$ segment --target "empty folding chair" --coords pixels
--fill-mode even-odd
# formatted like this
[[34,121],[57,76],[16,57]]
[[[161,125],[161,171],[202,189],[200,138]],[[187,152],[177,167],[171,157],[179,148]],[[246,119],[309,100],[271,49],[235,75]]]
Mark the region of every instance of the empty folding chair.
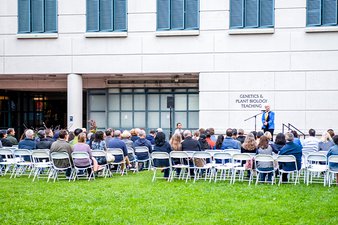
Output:
[[[33,181],[34,182],[36,178],[40,179],[41,178],[48,178],[50,171],[52,168],[52,164],[50,160],[49,150],[39,149],[40,150],[33,150],[32,153],[33,165],[33,169],[32,173],[34,174]],[[42,176],[45,175],[44,177]]]
[[[222,180],[226,180],[228,176],[230,181],[231,179],[231,172],[233,168],[232,158],[231,154],[224,152],[216,152],[218,153],[214,153],[213,157],[215,164],[214,163],[215,175],[214,173],[216,183],[217,179]],[[220,174],[218,177],[218,173],[220,172]]]
[[268,178],[268,180],[273,186],[274,182],[275,174],[274,163],[274,159],[272,155],[269,155],[259,154],[255,156],[255,160],[254,160],[256,167],[255,165],[255,169],[257,173],[256,182],[256,186],[258,183],[260,178],[264,176],[264,180],[259,182],[265,182],[266,176],[267,176],[271,178],[270,182]]
[[[88,179],[88,181],[95,178],[92,161],[90,158],[89,154],[86,152],[72,152],[72,157],[75,171],[73,177],[73,181],[75,181],[77,179],[83,178]],[[79,172],[81,171],[82,173]]]
[[2,156],[2,161],[0,161],[0,175],[6,175],[7,172],[10,171],[11,168],[14,168],[14,166],[16,162],[13,152],[13,150],[9,148],[1,148],[0,151],[0,156]]
[[297,162],[295,156],[291,155],[279,155],[276,160],[278,164],[278,169],[280,178],[279,181],[279,186],[282,182],[283,173],[288,175],[288,183],[291,178],[291,175],[295,175],[294,182],[295,186],[299,180],[299,171],[297,166]]
[[248,180],[249,185],[250,185],[253,178],[253,176],[252,163],[251,164],[250,166],[246,166],[245,162],[249,161],[252,162],[252,158],[253,157],[249,154],[245,153],[241,153],[237,154],[236,153],[232,156],[234,165],[233,167],[232,174],[232,179],[231,183],[234,184],[236,180],[236,176],[238,171],[239,173],[238,177],[240,181],[244,181],[244,175],[245,171],[248,171],[249,175]]
[[128,158],[130,163],[132,166],[132,167],[128,169],[131,170],[135,172],[136,172],[138,167],[137,158],[135,154],[135,152],[133,148],[129,147],[127,147],[128,154]]
[[[330,155],[328,159],[328,176],[327,174],[328,184],[330,188],[332,182],[335,180],[335,174],[337,179],[338,169],[338,155]],[[335,181],[338,182],[338,180]]]
[[123,150],[119,148],[109,148],[107,151],[111,153],[115,158],[116,159],[112,162],[109,163],[115,167],[116,167],[116,173],[121,173],[121,175],[124,175],[125,172],[127,174],[126,166]]
[[[70,171],[70,176],[67,177],[66,173],[65,176],[63,179],[67,179],[69,182],[71,179],[73,174],[73,170],[69,154],[66,152],[52,152],[51,155],[51,159],[53,168],[52,169],[50,174],[49,174],[47,182],[49,182],[50,177],[51,178],[55,181],[60,179],[62,179],[58,176],[60,172],[65,172]],[[62,165],[58,162],[63,161]]]
[[145,164],[148,163],[148,170],[150,170],[150,164],[151,160],[149,150],[146,146],[138,146],[136,147],[135,148],[135,154],[137,158],[138,165],[140,166],[140,163],[144,164],[141,166],[144,168],[145,168]]
[[194,182],[195,182],[204,176],[204,180],[210,179],[212,175],[211,175],[213,171],[212,172],[213,167],[211,154],[207,152],[201,151],[197,151],[193,154],[192,161],[193,159],[194,171]]
[[[323,182],[324,187],[326,184],[326,180],[327,176],[326,174],[328,169],[327,164],[327,159],[325,155],[316,153],[311,153],[307,156],[306,160],[307,160],[307,179],[307,185],[309,185],[309,183],[319,183]],[[323,181],[321,181],[321,175],[323,175]]]
[[[166,152],[153,152],[151,155],[151,168],[154,172],[152,181],[154,182],[156,178],[158,178],[167,179],[169,182],[169,176],[171,172],[171,162],[169,154]],[[167,174],[167,176],[156,177],[156,172],[159,170],[164,170],[165,175]]]
[[92,150],[92,156],[97,160],[99,165],[103,168],[102,172],[102,176],[106,178],[107,176],[111,177],[112,175],[112,174],[109,167],[109,163],[107,161],[107,155],[105,151],[99,150]]
[[172,169],[170,175],[170,181],[174,180],[175,178],[180,179],[185,179],[186,181],[186,183],[191,176],[190,173],[190,158],[188,154],[188,153],[181,151],[172,151],[171,153],[170,151],[170,156],[172,165]]
[[16,149],[18,150],[14,150],[14,155],[16,159],[16,163],[15,163],[11,177],[12,179],[13,177],[15,178],[24,174],[30,175],[30,173],[26,173],[27,171],[31,172],[32,170],[33,165],[32,152],[31,150],[23,149]]

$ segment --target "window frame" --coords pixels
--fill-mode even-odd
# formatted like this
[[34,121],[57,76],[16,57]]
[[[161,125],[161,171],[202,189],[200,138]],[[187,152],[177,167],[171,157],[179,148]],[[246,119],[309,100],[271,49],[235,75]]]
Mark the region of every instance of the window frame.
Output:
[[324,13],[324,6],[325,0],[313,0],[311,1],[315,1],[320,2],[320,8],[318,11],[319,15],[317,15],[318,19],[318,23],[310,23],[309,21],[310,13],[314,13],[310,11],[309,6],[311,0],[308,0],[306,2],[306,26],[307,28],[326,27],[331,27],[338,26],[338,2],[337,0],[333,0],[331,1],[335,1],[336,8],[335,9],[335,14],[336,18],[334,19],[337,21],[329,23],[325,23],[323,22],[325,14]]

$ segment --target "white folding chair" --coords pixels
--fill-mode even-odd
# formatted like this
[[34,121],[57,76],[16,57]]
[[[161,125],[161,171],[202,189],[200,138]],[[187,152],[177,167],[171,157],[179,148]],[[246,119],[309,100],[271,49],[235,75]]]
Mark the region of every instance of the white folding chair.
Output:
[[191,176],[190,173],[190,159],[189,154],[183,151],[172,151],[171,153],[170,151],[170,156],[172,165],[172,169],[169,178],[170,176],[170,181],[172,181],[175,179],[173,178],[181,179],[185,179],[186,181],[186,183]]
[[[274,183],[275,174],[274,163],[274,159],[272,155],[259,154],[255,156],[255,160],[254,160],[256,167],[255,165],[255,169],[257,173],[256,182],[256,186],[258,183],[260,178],[260,174],[270,174],[271,172],[271,182],[272,186]],[[259,181],[261,182],[265,182],[265,180],[263,181]],[[270,169],[267,169],[268,168]]]
[[195,182],[204,176],[204,177],[205,182],[208,178],[211,179],[213,166],[212,163],[212,157],[210,153],[202,151],[197,151],[193,154],[192,161],[193,159],[194,171],[194,182]]
[[[276,160],[278,164],[278,169],[280,178],[279,181],[279,186],[282,182],[282,178],[283,174],[288,174],[288,180],[289,182],[290,178],[291,173],[292,175],[296,174],[296,176],[294,179],[294,184],[296,185],[299,180],[299,171],[297,166],[297,162],[295,156],[291,155],[279,155]],[[289,165],[293,165],[295,169],[291,170],[286,170],[284,169],[287,162]]]
[[112,162],[110,162],[111,165],[116,166],[116,173],[121,173],[121,175],[127,174],[125,158],[124,159],[124,154],[122,149],[118,148],[108,148],[108,150],[107,151],[111,153],[115,158],[116,159]]
[[[66,152],[52,152],[50,158],[51,156],[52,166],[53,166],[50,174],[49,174],[47,182],[49,182],[50,178],[51,178],[55,181],[60,179],[62,179],[58,176],[60,172],[66,172],[67,170],[71,170],[71,175],[68,177],[63,178],[63,179],[67,179],[70,183],[73,174],[73,170],[69,154]],[[62,166],[58,166],[58,160],[67,161],[66,166],[60,167]]]
[[109,163],[107,161],[107,155],[105,151],[101,150],[92,150],[92,156],[97,159],[98,163],[100,161],[106,162],[102,164],[99,164],[102,168],[103,166],[102,175],[105,179],[107,176],[111,177],[112,175],[112,174],[109,168]]
[[11,168],[14,168],[14,166],[16,162],[13,152],[14,151],[10,148],[1,148],[0,151],[0,156],[2,156],[2,161],[0,161],[0,175],[6,175],[7,172],[10,171]]
[[152,181],[153,183],[156,179],[156,178],[166,179],[170,182],[169,177],[158,177],[156,176],[156,172],[159,170],[162,170],[169,169],[169,175],[171,172],[171,164],[170,155],[166,152],[153,152],[151,155],[151,169],[154,171]]
[[[27,149],[16,149],[18,150],[14,150],[14,154],[16,161],[12,173],[11,178],[23,175],[27,171],[32,171],[33,163],[32,155],[32,151]],[[27,173],[26,175],[31,175],[31,173]]]
[[[144,168],[145,163],[148,163],[148,170],[150,170],[151,162],[151,160],[149,150],[146,146],[138,146],[133,148],[135,148],[135,154],[137,158],[138,166],[140,162],[141,163],[144,165],[142,167]],[[138,168],[139,170],[139,167]]]
[[137,158],[135,154],[135,152],[133,148],[131,147],[127,147],[128,153],[128,157],[129,161],[132,166],[133,167],[128,169],[131,170],[135,172],[136,172],[138,167]]
[[[323,182],[324,187],[326,185],[327,171],[328,170],[327,163],[327,158],[325,155],[316,153],[310,153],[306,158],[308,166],[307,167],[307,180],[307,185],[309,185],[309,183],[319,183]],[[323,181],[321,181],[321,175],[323,175]]]
[[[233,168],[232,157],[232,155],[223,151],[222,152],[218,152],[214,153],[213,157],[214,161],[214,165],[215,173],[214,172],[215,180],[213,181],[217,182],[217,178],[219,178],[219,180],[226,180],[229,175],[229,180],[231,180],[231,172]],[[218,177],[218,172],[220,172],[220,174]]]
[[[37,149],[39,150],[33,150],[32,153],[33,165],[33,169],[32,173],[34,174],[33,181],[34,182],[37,177],[38,181],[40,178],[46,178],[48,179],[49,174],[52,168],[52,164],[50,160],[50,157],[49,150],[41,149]],[[44,175],[45,175],[45,177],[41,176]]]
[[[88,153],[86,152],[72,152],[72,157],[75,171],[73,174],[73,181],[75,181],[77,179],[84,178],[89,180],[94,179],[95,181],[95,176],[92,163]],[[84,161],[87,166],[83,166],[79,165],[78,160],[81,160],[81,165]],[[89,174],[88,169],[90,169],[90,173]]]
[[330,157],[329,155],[328,162],[328,172],[327,176],[328,178],[327,177],[329,187],[330,187],[332,182],[334,181],[335,177],[334,175],[338,174],[338,169],[334,169],[332,166],[332,163],[338,164],[338,155],[331,155]]
[[234,166],[233,165],[232,175],[232,180],[230,183],[234,184],[236,180],[236,175],[238,171],[239,173],[238,177],[240,181],[244,181],[244,172],[247,171],[250,173],[248,181],[249,185],[251,184],[253,177],[252,163],[251,166],[252,167],[246,168],[244,161],[250,161],[252,160],[252,156],[250,154],[244,153],[236,153],[232,155]]

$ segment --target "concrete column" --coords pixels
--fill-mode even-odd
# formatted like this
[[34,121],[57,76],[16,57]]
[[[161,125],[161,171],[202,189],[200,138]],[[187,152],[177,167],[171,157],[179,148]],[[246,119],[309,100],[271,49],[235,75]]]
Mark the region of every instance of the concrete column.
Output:
[[73,74],[69,74],[67,77],[67,125],[68,129],[72,131],[76,129],[77,128],[82,128],[83,126],[83,93],[83,84],[82,77],[81,75]]

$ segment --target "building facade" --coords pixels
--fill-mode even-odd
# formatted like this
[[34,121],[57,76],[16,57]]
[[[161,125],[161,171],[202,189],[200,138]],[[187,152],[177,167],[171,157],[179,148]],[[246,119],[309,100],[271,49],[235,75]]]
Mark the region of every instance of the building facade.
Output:
[[[222,133],[229,127],[243,128],[247,131],[255,130],[255,117],[268,102],[276,115],[276,130],[281,132],[283,123],[290,123],[306,133],[310,127],[320,132],[330,128],[338,130],[338,103],[333,99],[338,92],[338,49],[337,0],[331,0],[40,0],[0,0],[0,118],[2,127],[37,127],[44,122],[49,126],[59,126],[71,129],[88,126],[87,120],[94,119],[101,130],[109,127],[128,129],[139,126],[148,129],[161,127],[168,131],[171,123],[182,122],[184,127],[191,129],[214,127],[217,133]],[[167,97],[175,97],[175,108],[167,108]],[[261,116],[257,115],[256,128],[261,128]]]

